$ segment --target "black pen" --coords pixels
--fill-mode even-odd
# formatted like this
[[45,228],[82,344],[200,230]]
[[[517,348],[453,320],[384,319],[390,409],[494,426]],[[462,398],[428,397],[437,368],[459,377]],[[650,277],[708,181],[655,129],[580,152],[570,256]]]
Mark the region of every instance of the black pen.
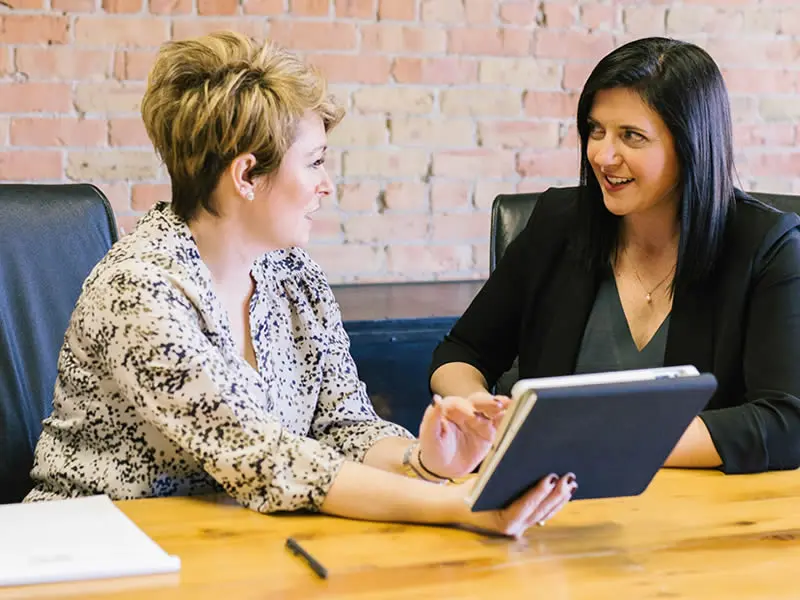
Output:
[[286,541],[286,547],[294,554],[302,557],[309,567],[314,571],[316,575],[322,579],[326,579],[328,574],[327,569],[304,549],[294,538],[290,537]]

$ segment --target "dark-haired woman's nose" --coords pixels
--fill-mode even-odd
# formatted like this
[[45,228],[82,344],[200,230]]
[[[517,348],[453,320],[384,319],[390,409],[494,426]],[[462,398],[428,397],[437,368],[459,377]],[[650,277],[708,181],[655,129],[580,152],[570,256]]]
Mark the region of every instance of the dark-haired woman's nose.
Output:
[[594,144],[594,155],[592,156],[592,160],[597,166],[602,168],[618,166],[621,162],[621,157],[618,152],[614,143],[606,137],[605,139],[596,141]]

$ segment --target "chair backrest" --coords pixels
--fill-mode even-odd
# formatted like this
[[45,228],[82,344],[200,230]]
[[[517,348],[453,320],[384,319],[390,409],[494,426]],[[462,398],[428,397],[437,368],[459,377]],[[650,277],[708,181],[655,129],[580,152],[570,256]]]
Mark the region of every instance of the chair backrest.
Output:
[[100,190],[88,184],[42,185],[34,184],[0,184],[0,503],[17,502],[31,489],[29,474],[32,465],[33,451],[41,430],[41,422],[51,411],[58,355],[70,317],[85,278],[119,236],[109,203]]
[[[509,244],[525,227],[529,219],[540,193],[498,195],[493,202],[491,218],[490,255],[490,269],[493,270]],[[747,192],[753,197],[769,204],[785,212],[794,212],[800,214],[800,196],[751,192]]]

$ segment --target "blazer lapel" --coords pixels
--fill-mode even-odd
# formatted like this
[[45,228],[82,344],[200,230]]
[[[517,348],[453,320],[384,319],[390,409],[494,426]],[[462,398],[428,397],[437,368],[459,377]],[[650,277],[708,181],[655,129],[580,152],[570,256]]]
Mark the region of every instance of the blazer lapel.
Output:
[[544,336],[540,359],[537,364],[535,377],[565,375],[573,373],[585,327],[594,302],[600,279],[598,273],[589,273],[574,258],[567,258],[556,268],[550,288],[552,292],[549,296],[550,307],[542,313],[552,320]]
[[702,372],[712,369],[714,346],[714,306],[713,295],[707,286],[696,286],[675,296],[671,313],[664,362],[664,366],[692,365]]

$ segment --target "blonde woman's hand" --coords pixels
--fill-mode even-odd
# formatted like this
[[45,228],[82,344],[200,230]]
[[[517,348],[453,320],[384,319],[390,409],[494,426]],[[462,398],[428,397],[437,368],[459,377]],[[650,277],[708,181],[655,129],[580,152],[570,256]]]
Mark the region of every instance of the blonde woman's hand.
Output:
[[419,439],[420,443],[419,456],[421,462],[427,470],[439,476],[452,479],[462,477],[472,472],[486,456],[495,438],[498,426],[511,402],[507,396],[493,395],[487,392],[477,392],[465,398],[456,396],[441,397],[435,394],[432,404],[426,409],[420,427]]

